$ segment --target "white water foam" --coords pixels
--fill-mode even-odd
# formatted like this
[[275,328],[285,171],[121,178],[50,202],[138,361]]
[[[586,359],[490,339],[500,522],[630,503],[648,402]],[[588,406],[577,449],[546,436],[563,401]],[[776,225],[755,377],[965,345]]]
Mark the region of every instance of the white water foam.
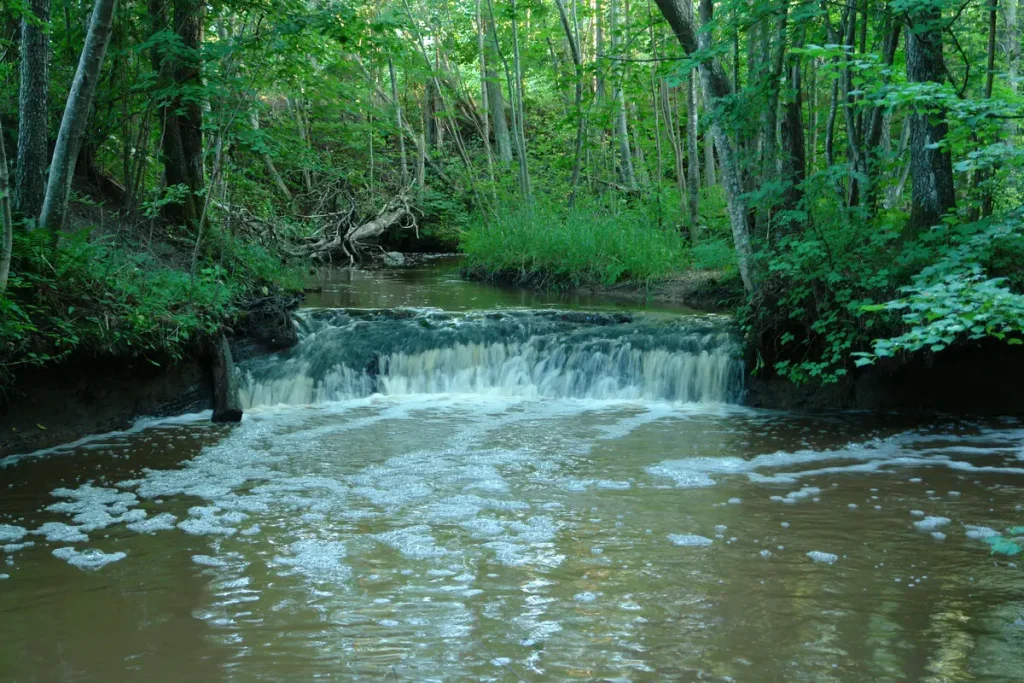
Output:
[[71,547],[62,547],[51,551],[54,556],[65,561],[69,564],[82,570],[98,570],[111,563],[119,561],[128,556],[124,552],[106,553],[93,549],[79,551]]

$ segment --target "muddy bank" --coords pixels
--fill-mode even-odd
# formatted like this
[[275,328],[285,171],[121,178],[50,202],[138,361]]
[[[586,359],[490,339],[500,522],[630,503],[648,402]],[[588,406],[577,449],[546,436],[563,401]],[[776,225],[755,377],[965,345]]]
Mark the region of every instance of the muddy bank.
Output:
[[[87,435],[127,429],[139,417],[165,417],[211,409],[214,401],[214,351],[221,332],[199,344],[191,356],[180,361],[157,364],[142,360],[79,355],[57,365],[22,371],[0,401],[0,456],[28,452],[73,441]],[[229,335],[231,354],[236,361],[276,352],[295,344],[297,339],[291,314],[301,300],[300,296],[270,297],[249,302],[238,317],[222,332]]]
[[745,403],[751,407],[808,411],[861,410],[879,413],[898,413],[911,415],[1012,416],[1024,415],[1024,392],[1020,391],[1024,376],[1024,353],[1019,346],[1008,346],[994,341],[951,348],[941,353],[902,362],[891,359],[855,372],[850,378],[835,384],[822,386],[797,385],[784,379],[749,376]]
[[197,358],[164,367],[157,367],[146,362],[131,364],[118,360],[77,359],[52,368],[34,369],[19,375],[5,405],[0,405],[0,455],[26,452],[76,440],[86,435],[125,429],[140,416],[168,416],[200,411],[211,407],[212,382],[207,364]]

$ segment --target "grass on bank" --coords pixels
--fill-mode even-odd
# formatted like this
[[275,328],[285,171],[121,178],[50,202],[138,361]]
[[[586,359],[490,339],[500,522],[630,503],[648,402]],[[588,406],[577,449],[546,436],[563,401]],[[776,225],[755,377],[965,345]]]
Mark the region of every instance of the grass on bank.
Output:
[[144,360],[157,364],[181,359],[238,314],[238,305],[251,295],[301,288],[299,275],[282,267],[279,260],[258,246],[241,242],[211,231],[209,246],[192,275],[189,261],[183,253],[171,251],[157,256],[148,250],[121,246],[110,235],[94,237],[87,231],[63,236],[56,246],[44,231],[18,231],[12,261],[12,274],[6,292],[0,295],[0,391],[12,381],[15,373],[26,367],[40,366],[63,360],[74,354]]
[[661,226],[650,205],[614,207],[595,202],[581,203],[571,210],[537,200],[532,206],[521,206],[500,212],[486,225],[480,223],[465,230],[460,237],[460,248],[466,255],[468,271],[482,278],[545,287],[570,287],[584,285],[611,285],[625,281],[649,283],[694,268],[735,269],[735,261],[730,243],[711,235],[693,248],[674,221],[664,220]]

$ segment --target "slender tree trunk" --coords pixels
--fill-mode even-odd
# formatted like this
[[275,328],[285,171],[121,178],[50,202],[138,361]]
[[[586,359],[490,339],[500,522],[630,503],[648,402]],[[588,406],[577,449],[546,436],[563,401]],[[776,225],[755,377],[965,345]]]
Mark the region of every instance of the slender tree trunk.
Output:
[[[201,14],[203,7],[193,0],[174,0],[173,30],[180,40],[180,46],[170,50],[165,44],[157,44],[150,50],[153,67],[158,75],[157,88],[173,93],[161,101],[157,112],[161,123],[161,156],[166,186],[183,186],[187,191],[178,203],[167,204],[163,209],[164,217],[173,223],[186,226],[190,230],[197,230],[201,209],[200,197],[204,183],[202,163],[202,110],[197,102],[186,102],[181,92],[184,87],[199,85],[200,48],[202,27]],[[168,30],[167,0],[148,0],[153,35]]]
[[[995,70],[996,35],[998,0],[989,0],[989,18],[987,50],[986,75],[983,96],[986,100],[991,99],[993,90]],[[980,169],[973,173],[973,184],[976,190],[982,189],[981,207],[972,211],[972,218],[991,216],[993,208],[993,195],[991,187],[982,188],[989,174],[986,170]],[[972,136],[977,142],[977,134]]]
[[[674,114],[668,86],[664,78],[660,80],[661,104],[670,142],[672,146],[675,165],[676,184],[679,192],[679,207],[681,216],[688,216],[687,207],[687,187],[684,155],[683,150],[681,117],[678,113],[678,105]],[[695,233],[695,226],[692,217],[687,219],[691,243],[695,242],[699,229]]]
[[[302,98],[295,99],[289,98],[288,101],[289,106],[295,118],[300,137],[303,141],[308,149],[312,149],[312,143],[309,128],[306,121]],[[301,172],[304,192],[308,194],[312,192],[312,175],[308,167],[304,163]],[[405,159],[404,150],[404,136],[401,131],[401,121],[399,117],[398,126],[398,136],[400,145],[402,148],[402,158]],[[218,138],[217,146],[221,145],[221,140]],[[407,176],[407,170],[403,174],[403,178]],[[394,97],[397,103],[397,96]],[[403,187],[407,184],[403,182]]]
[[487,158],[489,176],[493,186],[495,178],[494,167],[494,156],[491,144],[489,109],[489,98],[487,80],[485,29],[481,9],[481,0],[476,0],[475,4],[477,31],[477,44],[479,56],[481,87],[481,134]]
[[[800,216],[800,205],[803,199],[803,189],[802,184],[805,180],[807,167],[804,135],[801,72],[801,65],[799,59],[790,58],[788,70],[787,95],[785,99],[781,131],[781,152],[780,156],[781,178],[786,185],[782,205],[782,218],[779,222],[780,233],[792,233],[802,229],[805,221]],[[797,43],[797,47],[802,47],[802,35]]]
[[[176,31],[189,51],[187,57],[179,61],[176,66],[175,81],[179,84],[194,88],[202,88],[201,66],[205,4],[202,0],[175,0],[175,17]],[[203,113],[201,103],[194,97],[182,97],[179,106],[183,110],[179,117],[182,146],[185,158],[188,185],[199,207],[202,203],[200,199],[205,183],[203,159],[204,155],[203,138]]]
[[[685,83],[686,93],[687,119],[688,173],[687,191],[688,195],[688,209],[691,226],[691,242],[695,244],[700,234],[699,203],[700,175],[700,163],[698,149],[698,116],[696,90],[697,86],[697,75],[695,70],[691,70]],[[713,170],[713,158],[711,164]],[[713,172],[711,177],[713,183]]]
[[[753,293],[755,280],[753,272],[752,251],[745,207],[740,198],[743,192],[739,165],[732,143],[720,121],[720,113],[716,111],[716,104],[732,94],[732,87],[720,63],[713,58],[699,65],[704,90],[709,107],[711,130],[721,163],[721,171],[740,275],[747,293]],[[704,29],[698,34],[695,27],[689,0],[656,0],[659,7],[671,26],[684,50],[690,54],[711,49],[712,39],[709,28],[713,17],[713,0],[700,0],[700,17]]]
[[[277,169],[270,154],[265,151],[259,153],[278,193],[290,204],[294,201],[291,193]],[[254,107],[250,112],[249,117],[251,128],[255,131],[260,131],[259,115],[257,110]]]
[[486,84],[489,100],[489,107],[494,125],[494,135],[498,150],[498,159],[505,164],[511,163],[513,158],[511,140],[505,110],[505,104],[499,78],[495,71],[488,69],[487,73]]
[[810,75],[809,79],[810,83],[809,89],[810,97],[809,107],[810,107],[809,121],[810,129],[810,149],[809,168],[813,170],[817,164],[817,155],[819,123],[817,88],[817,58],[811,62],[809,67]]
[[422,188],[425,184],[425,173],[426,151],[426,146],[423,134],[422,133],[418,135],[417,153],[416,176],[416,182],[417,186]]
[[10,186],[4,138],[2,126],[0,126],[0,227],[2,227],[2,243],[0,243],[0,295],[5,291],[9,276],[13,242],[13,224],[11,212]]
[[524,198],[529,199],[531,195],[531,186],[528,166],[525,130],[523,72],[519,44],[517,11],[516,0],[511,0],[513,45],[513,59],[515,75],[515,85],[516,95],[514,99],[514,105],[517,111],[516,121],[517,143],[517,154],[520,172],[520,185]]
[[[636,178],[630,146],[627,113],[623,87],[624,75],[624,69],[619,62],[614,93],[616,112],[615,126],[619,152],[619,176],[622,183],[628,190],[636,189]],[[609,28],[611,33],[611,44],[613,55],[618,59],[618,50],[620,43],[618,21],[618,0],[610,0]]]
[[862,134],[858,116],[855,110],[855,98],[851,92],[854,88],[852,81],[853,77],[850,65],[855,46],[857,18],[858,14],[854,0],[849,0],[844,16],[846,17],[844,40],[846,48],[843,54],[844,68],[841,73],[840,81],[841,93],[847,136],[847,161],[849,168],[849,189],[846,202],[850,206],[859,205],[862,194],[859,175],[864,173],[865,169],[862,150],[863,150]]
[[[885,107],[879,106],[871,109],[866,143],[863,150],[865,158],[864,170],[867,180],[867,206],[873,209],[876,205],[880,195],[879,188],[880,184],[878,159],[881,155],[878,148],[882,138],[885,120]],[[882,56],[883,64],[887,67],[891,67],[894,61],[901,31],[901,25],[890,17],[886,17],[886,33]]]
[[[909,228],[916,232],[937,224],[945,213],[956,206],[951,156],[945,141],[948,130],[943,109],[938,111],[916,112],[910,115],[910,133],[912,204]],[[906,50],[906,69],[908,82],[941,84],[945,79],[941,26],[942,18],[939,7],[930,5],[910,15],[911,26],[907,29]]]
[[1004,0],[1003,5],[1006,34],[1005,38],[1007,67],[1007,77],[1012,92],[1016,94],[1019,90],[1020,66],[1021,42],[1018,18],[1019,0]]
[[[405,145],[403,119],[400,99],[398,95],[397,82],[393,60],[390,56],[388,61],[391,91],[396,121],[397,133],[400,155],[400,181],[403,188],[407,187],[409,183],[408,178],[408,167],[407,154]],[[484,111],[485,127],[486,125],[486,107]]]
[[75,164],[94,99],[104,57],[110,39],[116,0],[96,0],[90,20],[79,62],[66,104],[53,155],[40,218],[40,226],[55,233],[61,229],[65,218]]
[[826,166],[830,168],[835,165],[834,141],[835,139],[835,126],[838,112],[839,90],[839,79],[833,79],[832,84],[828,117],[826,121],[825,136],[825,152]]
[[570,192],[568,202],[570,208],[574,206],[582,165],[586,122],[583,115],[582,103],[583,87],[583,66],[578,33],[578,27],[572,24],[563,0],[555,0],[559,13],[561,23],[569,45],[575,72],[575,89],[574,108],[577,126],[574,150],[574,161],[570,184]]
[[[50,55],[49,36],[46,26],[31,22],[24,17],[21,22],[21,49],[17,159],[15,182],[14,206],[30,220],[29,226],[35,225],[41,210],[47,182],[48,150],[48,77]],[[50,0],[31,0],[30,7],[38,22],[49,22]]]
[[[595,31],[595,59],[600,58],[604,53],[604,31],[603,8],[601,0],[594,0],[594,11],[596,28]],[[600,106],[604,101],[606,96],[606,92],[604,76],[604,70],[599,69],[595,69],[595,75],[596,79],[595,88],[595,95],[596,103]]]

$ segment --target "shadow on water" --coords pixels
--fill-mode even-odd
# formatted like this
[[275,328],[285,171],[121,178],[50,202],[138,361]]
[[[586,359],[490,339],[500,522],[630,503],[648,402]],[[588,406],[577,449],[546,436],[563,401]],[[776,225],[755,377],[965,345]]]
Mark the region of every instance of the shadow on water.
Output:
[[635,299],[618,299],[598,293],[545,291],[506,287],[461,279],[459,272],[461,258],[450,255],[413,267],[385,270],[327,269],[310,278],[309,285],[322,291],[307,294],[305,305],[311,307],[340,308],[368,308],[433,307],[451,311],[484,310],[516,307],[537,308],[562,308],[600,310],[643,310],[676,313],[691,312],[687,308],[661,302],[645,302]]

